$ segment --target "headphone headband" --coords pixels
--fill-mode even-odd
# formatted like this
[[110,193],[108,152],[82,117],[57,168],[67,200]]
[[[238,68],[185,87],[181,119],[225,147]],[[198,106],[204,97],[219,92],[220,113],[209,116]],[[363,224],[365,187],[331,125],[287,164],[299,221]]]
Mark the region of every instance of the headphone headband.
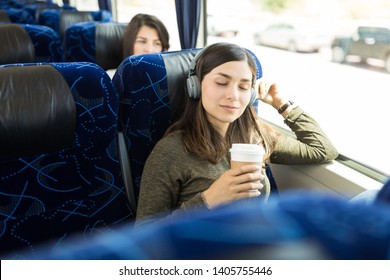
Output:
[[196,64],[198,60],[201,55],[205,50],[207,47],[202,48],[204,49],[199,49],[199,50],[191,61],[189,67],[189,76],[194,75],[195,67],[196,69]]
[[[208,47],[209,46],[207,46],[202,49],[199,50],[191,61],[189,67],[189,71],[186,83],[186,87],[189,97],[196,99],[200,98],[201,92],[201,85],[200,81],[195,72],[196,65],[198,60]],[[251,96],[250,103],[248,104],[252,104],[256,99],[256,94],[254,89],[252,88],[251,92]]]

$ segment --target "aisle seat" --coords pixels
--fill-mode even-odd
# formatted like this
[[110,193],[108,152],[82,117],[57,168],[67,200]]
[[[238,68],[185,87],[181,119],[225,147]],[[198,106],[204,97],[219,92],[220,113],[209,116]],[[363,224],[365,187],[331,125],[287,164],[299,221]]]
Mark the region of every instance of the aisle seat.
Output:
[[42,242],[50,242],[52,247],[60,248],[62,243],[76,233],[80,234],[86,239],[114,229],[118,225],[131,221],[134,217],[130,207],[120,167],[117,132],[117,123],[119,99],[111,80],[104,70],[96,64],[82,62],[78,63],[9,64],[0,66],[0,117],[0,206],[0,252],[4,254],[18,249],[27,251],[29,256],[33,258],[35,247]]

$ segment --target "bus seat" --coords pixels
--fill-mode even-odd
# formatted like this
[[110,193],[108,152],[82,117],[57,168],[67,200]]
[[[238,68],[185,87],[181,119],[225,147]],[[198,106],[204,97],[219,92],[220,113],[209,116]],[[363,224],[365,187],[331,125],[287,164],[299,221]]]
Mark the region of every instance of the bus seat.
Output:
[[[144,228],[132,228],[124,227],[119,231],[111,232],[86,241],[77,236],[60,249],[48,250],[46,244],[37,249],[37,259],[64,260],[203,260],[342,260],[388,260],[390,247],[390,208],[388,204],[375,203],[367,205],[349,203],[344,199],[323,192],[290,191],[277,199],[271,199],[269,203],[262,205],[253,200],[237,202],[217,208],[213,211],[202,209],[189,213],[184,213],[165,223],[156,223]],[[25,259],[24,252],[20,252],[20,259]]]
[[[138,199],[141,177],[145,162],[157,141],[162,137],[165,131],[171,123],[179,117],[183,109],[183,105],[189,97],[184,90],[190,62],[198,51],[197,49],[188,49],[184,50],[150,54],[136,55],[124,59],[115,72],[113,79],[114,84],[119,92],[120,102],[119,120],[129,154],[131,168],[136,201]],[[268,166],[267,171],[271,177],[271,189],[276,189],[276,185]],[[262,72],[261,65],[256,57],[258,68],[257,78],[261,78]]]
[[31,15],[29,12],[24,9],[20,8],[10,8],[6,10],[6,11],[9,18],[12,23],[34,24],[36,24],[35,20]]
[[101,13],[88,11],[84,11],[70,10],[68,9],[64,10],[48,9],[41,12],[39,19],[39,24],[45,25],[50,27],[57,32],[60,36],[61,40],[63,40],[65,33],[66,29],[70,26],[74,24],[82,22],[101,21],[101,22],[110,21],[110,17],[104,15],[110,12],[105,13]]
[[93,11],[90,12],[94,20],[94,21],[103,22],[112,22],[113,20],[112,13],[106,10],[102,9],[101,10]]
[[0,64],[11,63],[43,62],[64,62],[64,49],[61,41],[57,33],[53,31],[50,27],[33,24],[21,24],[11,23],[9,24],[0,24],[0,36],[4,39],[0,41],[0,46],[3,55],[0,59]]
[[58,246],[74,233],[79,232],[86,238],[111,230],[118,225],[132,220],[134,216],[131,212],[120,168],[117,139],[117,117],[119,101],[117,93],[107,73],[96,64],[84,62],[66,63],[45,63],[11,64],[0,66],[0,151],[0,252],[4,254],[18,249],[25,249],[32,258],[35,247],[41,242],[50,241],[53,247]]
[[29,3],[24,5],[23,8],[24,9],[29,12],[34,19],[36,23],[38,23],[39,15],[40,12],[45,9],[63,9],[58,4],[51,2],[38,2],[36,3]]
[[[78,10],[74,7],[70,5],[57,6],[50,5],[52,6],[41,6],[36,9],[35,14],[35,19],[38,24],[46,25],[47,24],[43,24],[49,19],[47,18],[52,16],[58,19],[57,16],[60,13],[55,12],[55,10],[62,11],[60,10],[76,11]],[[47,10],[54,10],[53,12],[49,12],[43,16],[42,20],[41,18],[41,14]],[[58,32],[58,30],[55,31]]]
[[112,69],[116,69],[123,59],[122,48],[123,35],[127,25],[123,23],[111,22],[85,22],[72,25],[66,30],[64,39],[65,51],[65,57],[66,61],[87,61],[96,63],[105,70]]
[[375,202],[380,203],[389,204],[390,206],[390,178],[388,178],[381,189],[378,192],[375,198]]
[[35,51],[35,62],[64,62],[64,49],[63,45],[59,36],[52,28],[45,26],[34,24],[20,24],[28,33],[33,43]]
[[34,62],[35,56],[34,46],[31,39],[29,35],[24,28],[17,24],[0,24],[0,64],[19,63],[23,63]]

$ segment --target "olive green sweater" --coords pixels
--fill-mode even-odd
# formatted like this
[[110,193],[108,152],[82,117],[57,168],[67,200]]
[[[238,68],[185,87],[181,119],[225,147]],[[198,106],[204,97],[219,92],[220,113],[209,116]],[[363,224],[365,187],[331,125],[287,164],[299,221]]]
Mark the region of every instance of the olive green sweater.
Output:
[[[188,212],[193,211],[200,207],[206,208],[200,194],[206,189],[227,170],[230,169],[229,154],[215,165],[197,156],[186,154],[180,132],[169,135],[161,139],[157,144],[146,161],[141,181],[140,194],[138,202],[136,226],[153,222],[159,220],[167,220],[184,211]],[[336,158],[339,154],[316,122],[300,108],[296,107],[289,114],[285,122],[295,134],[296,138],[281,135],[270,158],[270,162],[284,164],[308,164],[328,162]],[[254,198],[266,202],[270,191],[270,184],[267,176],[263,182],[264,187],[259,198]]]

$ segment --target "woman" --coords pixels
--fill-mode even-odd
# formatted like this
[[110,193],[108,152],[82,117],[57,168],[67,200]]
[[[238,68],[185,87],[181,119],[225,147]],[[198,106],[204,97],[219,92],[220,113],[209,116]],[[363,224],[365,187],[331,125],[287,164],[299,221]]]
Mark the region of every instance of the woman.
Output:
[[[283,164],[310,164],[328,162],[336,158],[338,152],[315,121],[293,102],[285,100],[276,84],[262,80],[256,81],[256,64],[251,54],[239,46],[228,43],[216,43],[205,48],[194,59],[187,82],[187,90],[191,97],[180,119],[169,127],[165,135],[156,145],[146,162],[142,177],[138,204],[136,225],[146,224],[158,220],[169,219],[182,212],[189,212],[200,207],[212,209],[220,205],[242,199],[253,197],[263,201],[267,200],[270,190],[270,185],[264,169],[256,164],[230,168],[229,159],[229,149],[233,143],[255,143],[263,146],[266,152],[264,161]],[[252,104],[254,97],[272,106],[285,118],[285,122],[296,135],[296,139],[279,133],[263,123],[257,116]],[[199,85],[198,92],[191,87]]]
[[152,53],[166,51],[169,49],[169,34],[166,28],[162,22],[156,17],[152,15],[144,14],[137,14],[132,18],[127,27],[124,34],[123,45],[123,58],[133,55],[139,54]]

